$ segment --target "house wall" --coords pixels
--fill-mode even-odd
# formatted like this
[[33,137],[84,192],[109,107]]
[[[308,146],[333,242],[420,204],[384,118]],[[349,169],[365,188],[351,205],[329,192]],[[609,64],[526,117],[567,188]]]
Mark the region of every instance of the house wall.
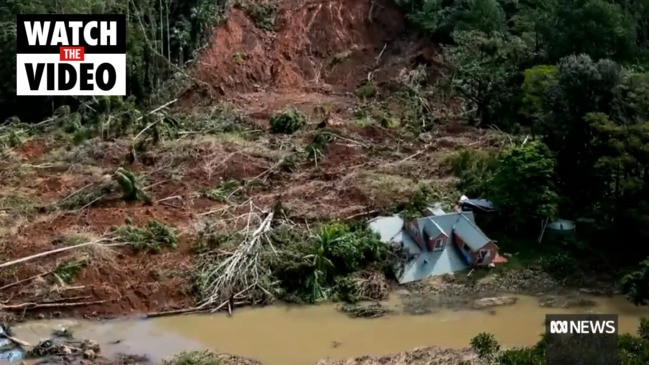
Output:
[[406,231],[411,238],[415,241],[421,250],[425,250],[426,246],[423,240],[422,227],[419,226],[417,218],[406,224]]
[[474,258],[470,250],[465,250],[464,247],[465,243],[464,242],[459,236],[455,235],[453,235],[453,242],[466,261],[469,265],[472,265],[474,261]]
[[448,237],[443,233],[439,234],[434,237],[429,237],[429,241],[427,242],[424,241],[424,237],[423,230],[425,229],[418,219],[408,222],[405,226],[407,234],[408,234],[422,251],[434,251],[435,243],[436,239],[443,239],[446,247]]
[[[472,262],[476,263],[476,265],[482,266],[486,266],[490,264],[496,256],[497,252],[498,252],[498,248],[494,242],[490,242],[477,251],[471,252]],[[478,264],[479,254],[479,250],[488,250],[489,252],[489,257]]]
[[444,246],[437,251],[441,251],[445,249],[447,244],[448,237],[443,233],[441,233],[435,237],[431,237],[427,243],[427,250],[433,252],[431,251],[435,251],[435,242],[440,239],[444,241]]

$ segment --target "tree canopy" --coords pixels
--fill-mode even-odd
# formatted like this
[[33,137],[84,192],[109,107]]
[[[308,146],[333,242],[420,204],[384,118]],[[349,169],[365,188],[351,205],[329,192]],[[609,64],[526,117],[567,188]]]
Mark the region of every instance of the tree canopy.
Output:
[[[453,88],[469,104],[475,124],[530,135],[534,142],[511,148],[501,153],[492,173],[479,172],[482,178],[472,180],[472,190],[488,194],[506,210],[503,218],[512,230],[518,230],[543,216],[565,217],[587,223],[586,250],[602,252],[620,267],[637,264],[638,257],[649,256],[649,248],[637,243],[649,240],[649,177],[646,166],[649,148],[649,76],[647,72],[649,43],[648,0],[548,0],[539,2],[503,0],[399,0],[411,24],[425,32],[434,40],[445,43],[444,53],[453,70]],[[623,287],[637,304],[645,304],[649,298],[648,286],[649,270],[646,261],[625,277]],[[476,188],[476,181],[484,181],[483,188]],[[620,249],[627,242],[635,247]]]

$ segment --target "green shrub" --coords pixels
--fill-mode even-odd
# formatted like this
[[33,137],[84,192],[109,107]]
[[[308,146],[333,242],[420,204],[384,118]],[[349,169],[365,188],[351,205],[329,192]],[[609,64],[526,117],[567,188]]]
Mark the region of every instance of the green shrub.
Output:
[[494,335],[486,333],[481,333],[471,339],[470,343],[473,350],[477,353],[480,358],[485,359],[490,359],[497,354],[500,349],[500,345],[495,339]]
[[285,110],[270,117],[270,125],[272,133],[290,134],[294,133],[300,129],[306,126],[308,120],[306,116],[296,109],[294,108],[290,108]]

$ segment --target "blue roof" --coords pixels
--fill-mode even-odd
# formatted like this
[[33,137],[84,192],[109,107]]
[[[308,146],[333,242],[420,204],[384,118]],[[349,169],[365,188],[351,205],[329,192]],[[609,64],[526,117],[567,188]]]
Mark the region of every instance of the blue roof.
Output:
[[397,264],[394,271],[400,284],[420,280],[425,278],[463,270],[469,266],[458,249],[452,243],[452,234],[457,234],[473,251],[477,251],[490,241],[475,223],[473,214],[469,212],[462,213],[451,213],[424,217],[416,219],[419,227],[425,229],[431,238],[443,233],[448,237],[446,249],[432,252],[421,249],[417,243],[403,230],[404,222],[399,216],[385,217],[378,217],[370,221],[369,225],[371,230],[378,233],[385,244],[392,244],[401,243],[414,257],[408,262]]
[[457,249],[446,249],[441,251],[431,252],[426,250],[422,250],[407,234],[401,234],[402,243],[407,250],[415,256],[413,260],[403,263],[397,263],[395,270],[395,275],[400,284],[421,280],[433,276],[437,276],[464,270],[469,267]]
[[474,222],[467,217],[463,214],[457,214],[460,216],[454,228],[454,233],[462,239],[462,240],[472,251],[476,251],[480,249],[485,245],[491,241]]

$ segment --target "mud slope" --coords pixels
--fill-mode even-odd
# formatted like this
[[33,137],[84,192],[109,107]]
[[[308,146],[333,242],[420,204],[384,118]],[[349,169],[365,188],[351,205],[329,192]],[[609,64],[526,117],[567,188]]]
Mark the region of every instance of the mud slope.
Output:
[[[178,248],[153,254],[135,252],[127,247],[90,246],[24,261],[0,271],[0,315],[23,316],[116,316],[191,307],[194,303],[191,275],[197,259],[192,246],[203,223],[216,220],[211,214],[222,211],[223,203],[208,199],[206,193],[228,180],[261,182],[247,187],[244,195],[261,207],[271,207],[279,196],[296,220],[342,219],[393,205],[396,199],[404,200],[422,184],[446,186],[452,181],[441,173],[443,158],[460,146],[495,146],[501,137],[494,139],[492,133],[454,125],[442,126],[435,132],[435,143],[426,143],[429,153],[421,153],[422,143],[376,123],[352,121],[352,108],[360,100],[349,94],[368,76],[380,86],[395,79],[401,71],[425,62],[435,71],[435,46],[404,36],[403,16],[385,0],[326,0],[322,1],[279,1],[276,32],[261,31],[243,9],[231,9],[226,22],[216,28],[209,46],[202,53],[192,71],[196,83],[183,92],[181,105],[196,115],[206,111],[196,107],[222,101],[231,102],[256,125],[247,135],[208,135],[188,130],[181,138],[165,141],[147,153],[148,158],[127,167],[142,177],[144,186],[156,201],[150,207],[139,202],[122,202],[119,195],[71,208],[59,208],[61,202],[70,203],[69,199],[126,164],[130,142],[123,140],[91,140],[76,146],[59,137],[46,135],[36,136],[22,145],[4,152],[0,159],[0,177],[4,185],[0,192],[0,261],[16,260],[71,245],[70,237],[102,238],[109,228],[129,222],[140,227],[152,219],[175,228],[178,234]],[[332,105],[331,125],[339,135],[314,162],[303,158],[318,119],[304,131],[288,137],[266,134],[269,112],[293,105],[310,114],[323,103]],[[299,169],[277,169],[285,158],[297,156]],[[57,274],[64,267],[75,280],[65,280]]]
[[200,103],[212,98],[231,98],[236,93],[267,91],[290,92],[342,92],[354,90],[360,81],[367,78],[370,71],[378,82],[392,78],[400,69],[416,57],[432,60],[432,53],[403,38],[404,17],[389,0],[319,0],[315,1],[279,1],[275,33],[260,30],[242,9],[231,9],[226,22],[216,29],[209,47],[203,51],[196,63],[194,72],[198,83],[185,94],[185,99],[194,103]]
[[459,350],[434,347],[428,347],[391,355],[378,357],[368,356],[338,361],[330,360],[321,360],[315,365],[380,365],[384,364],[401,365],[469,365],[480,364],[480,362],[472,351],[468,349],[463,349]]

